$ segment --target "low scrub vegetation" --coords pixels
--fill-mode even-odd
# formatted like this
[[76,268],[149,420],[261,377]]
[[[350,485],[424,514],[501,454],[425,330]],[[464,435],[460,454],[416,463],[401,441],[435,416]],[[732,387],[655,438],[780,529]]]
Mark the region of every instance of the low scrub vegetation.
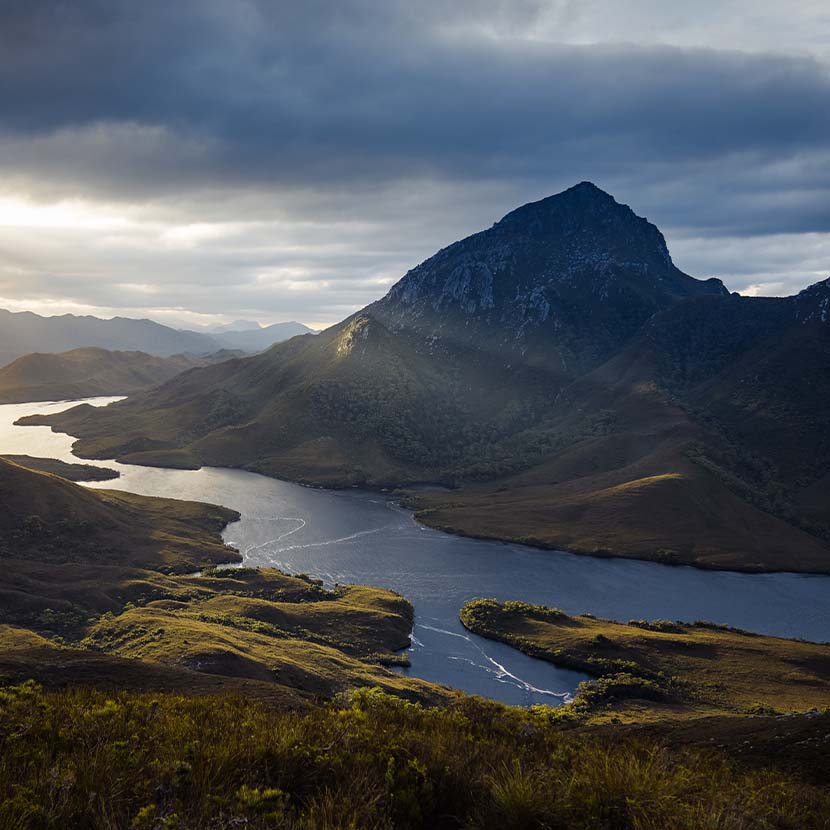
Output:
[[468,602],[459,613],[462,624],[475,633],[507,643],[532,656],[588,674],[596,679],[581,684],[573,702],[557,711],[559,719],[584,722],[623,716],[633,720],[649,719],[657,715],[677,718],[704,714],[751,713],[762,711],[800,712],[830,707],[830,646],[761,635],[709,622],[686,623],[663,620],[632,620],[627,624],[598,619],[590,615],[570,616],[559,610],[525,603],[478,599]]
[[425,708],[368,688],[311,711],[288,711],[234,696],[189,697],[84,691],[44,692],[32,683],[0,690],[0,827],[26,830],[129,828],[136,830],[278,827],[294,830],[425,828],[633,830],[788,828],[804,830],[829,826],[830,796],[825,789],[801,782],[777,769],[743,767],[712,750],[669,749],[654,738],[600,735],[558,728],[546,706],[524,711],[462,696],[445,708]]

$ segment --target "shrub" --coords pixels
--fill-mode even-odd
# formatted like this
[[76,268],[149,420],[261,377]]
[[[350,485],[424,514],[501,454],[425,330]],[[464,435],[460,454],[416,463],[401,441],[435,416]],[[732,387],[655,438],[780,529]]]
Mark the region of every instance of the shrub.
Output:
[[[288,830],[370,830],[556,828],[572,830],[691,830],[695,828],[820,828],[830,812],[830,794],[775,770],[746,771],[707,752],[664,748],[653,739],[561,729],[557,710],[544,707],[522,710],[462,695],[446,708],[429,709],[368,688],[340,698],[330,705],[292,712],[237,696],[187,697],[73,690],[47,693],[30,684],[3,689],[0,698],[0,827],[18,830],[88,829],[179,830],[282,827]],[[614,694],[633,686],[642,695],[644,679],[619,677],[598,681],[591,694]]]

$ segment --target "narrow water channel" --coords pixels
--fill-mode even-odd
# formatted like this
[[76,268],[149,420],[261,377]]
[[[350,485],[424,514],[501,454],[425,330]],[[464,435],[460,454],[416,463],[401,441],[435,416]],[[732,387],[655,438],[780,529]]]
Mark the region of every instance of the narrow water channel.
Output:
[[[820,641],[830,641],[830,577],[789,574],[751,575],[700,570],[619,559],[599,559],[454,536],[420,526],[410,513],[382,494],[357,491],[328,491],[309,488],[237,470],[207,468],[197,471],[166,470],[105,462],[89,462],[118,469],[122,478],[89,486],[222,504],[240,511],[242,519],[225,529],[225,541],[243,553],[246,564],[276,567],[291,573],[307,573],[328,583],[364,583],[392,588],[414,603],[416,615],[411,648],[412,675],[514,704],[557,703],[566,700],[583,676],[525,656],[508,647],[469,634],[458,622],[458,610],[467,599],[479,596],[523,600],[620,620],[665,618],[691,621],[702,619],[776,635]],[[59,411],[77,403],[0,405],[0,453],[16,453],[78,461],[71,453],[72,439],[43,427],[14,427],[13,421],[25,414]],[[114,399],[90,399],[100,406]]]

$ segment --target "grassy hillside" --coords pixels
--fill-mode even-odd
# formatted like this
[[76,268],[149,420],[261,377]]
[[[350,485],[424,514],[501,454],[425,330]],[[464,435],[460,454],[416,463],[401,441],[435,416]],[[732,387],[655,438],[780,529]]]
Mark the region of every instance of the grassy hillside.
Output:
[[205,364],[205,359],[183,354],[161,357],[141,352],[109,351],[98,348],[81,348],[57,354],[35,353],[21,357],[0,369],[0,404],[72,399],[100,396],[126,395],[161,384],[188,369]]
[[[369,315],[360,315],[320,335],[297,338],[254,357],[204,369],[102,410],[79,406],[56,418],[25,417],[20,423],[49,423],[80,438],[75,451],[83,456],[176,466],[205,463],[240,467],[343,487],[352,483],[385,485],[449,475],[452,466],[483,465],[482,452],[496,433],[505,434],[529,416],[515,407],[514,401],[542,376],[536,371],[496,373],[483,356],[461,350],[436,361],[417,350],[416,343],[391,332]],[[489,388],[494,379],[500,391]]]
[[703,622],[688,624],[665,621],[633,621],[626,624],[597,619],[590,615],[570,616],[559,610],[517,602],[499,603],[493,600],[472,600],[463,607],[460,617],[465,627],[481,635],[507,643],[535,657],[591,674],[599,680],[583,685],[571,707],[573,715],[598,722],[621,718],[634,721],[773,711],[788,713],[830,708],[830,646],[763,636]]
[[780,724],[767,717],[751,724],[778,738],[778,752],[748,763],[730,739],[742,724],[721,731],[718,748],[690,748],[659,735],[563,731],[549,721],[547,710],[515,710],[464,697],[445,710],[429,710],[368,690],[331,706],[297,713],[234,696],[195,698],[85,692],[44,693],[29,685],[0,691],[0,734],[5,736],[0,762],[0,825],[22,829],[67,827],[201,830],[208,827],[281,827],[295,830],[456,828],[606,830],[790,829],[815,830],[828,827],[830,796],[825,784],[813,783],[814,752],[800,750],[811,762],[792,772],[778,760],[799,740],[814,741],[828,721]]
[[82,569],[67,589],[72,592],[74,618],[67,609],[45,608],[36,616],[4,614],[14,624],[0,625],[0,681],[17,682],[31,678],[51,687],[87,685],[108,688],[176,690],[190,694],[247,689],[252,696],[292,703],[331,696],[355,686],[374,686],[414,699],[438,701],[447,693],[384,668],[407,662],[395,653],[408,645],[412,622],[411,605],[390,591],[357,586],[327,592],[316,583],[267,570],[255,571],[232,569],[190,578],[158,576],[135,569],[119,575],[111,569],[103,569],[102,580],[113,580],[107,597],[118,601],[113,610],[98,613],[83,604],[82,590],[108,591],[107,585],[95,585],[92,574]]
[[[417,518],[427,525],[451,532],[594,555],[649,559],[667,564],[689,564],[699,567],[753,572],[772,571],[830,573],[830,546],[824,538],[817,537],[752,504],[730,489],[721,476],[696,463],[692,454],[697,445],[690,441],[670,441],[639,458],[612,466],[608,463],[623,458],[637,437],[618,434],[607,438],[585,439],[550,461],[524,473],[491,483],[471,484],[455,492],[423,491],[405,493],[405,502],[415,509]],[[571,470],[578,470],[580,475],[568,476]]]
[[[160,688],[221,687],[220,677],[236,688],[241,681],[274,686],[293,695],[327,697],[355,685],[371,685],[411,696],[434,699],[442,692],[384,668],[402,661],[395,653],[408,645],[412,622],[412,606],[393,592],[356,586],[328,592],[315,582],[269,570],[212,570],[212,564],[239,561],[239,554],[222,543],[219,533],[236,515],[233,511],[208,505],[82,488],[54,475],[34,472],[0,459],[0,495],[6,508],[0,515],[0,674],[8,680],[33,677],[49,685],[67,682],[130,686],[139,666],[151,665],[146,683],[158,682]],[[214,684],[192,680],[195,673],[214,676]]]
[[32,564],[62,565],[66,563],[137,566],[182,573],[214,563],[238,560],[239,556],[220,541],[219,532],[239,515],[227,508],[168,499],[159,499],[112,491],[90,491],[54,475],[32,471],[5,460],[0,460],[0,494],[4,507],[0,517],[0,556],[8,560],[29,558]]

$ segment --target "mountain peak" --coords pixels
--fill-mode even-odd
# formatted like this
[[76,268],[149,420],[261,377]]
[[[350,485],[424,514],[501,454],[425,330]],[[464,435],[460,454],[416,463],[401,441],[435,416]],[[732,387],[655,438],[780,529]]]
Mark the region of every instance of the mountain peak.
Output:
[[652,240],[662,249],[666,248],[662,235],[654,226],[645,219],[636,215],[630,207],[620,203],[610,194],[589,181],[583,181],[563,191],[521,206],[506,214],[495,226],[507,227],[525,224],[535,227],[537,231],[552,232],[559,230],[586,230],[597,224],[640,225],[653,231]]
[[609,193],[590,181],[584,180],[559,193],[547,197],[539,201],[546,202],[549,200],[564,200],[590,202],[592,201],[602,203],[617,205],[621,207],[626,207],[617,202],[613,195]]
[[584,181],[562,192],[515,209],[490,228],[451,245],[407,273],[372,309],[391,330],[414,329],[431,338],[459,340],[479,347],[483,342],[522,352],[535,348],[548,355],[552,346],[568,365],[594,362],[633,335],[650,316],[691,295],[728,293],[719,280],[698,281],[674,267],[664,238],[658,228],[591,182]]

